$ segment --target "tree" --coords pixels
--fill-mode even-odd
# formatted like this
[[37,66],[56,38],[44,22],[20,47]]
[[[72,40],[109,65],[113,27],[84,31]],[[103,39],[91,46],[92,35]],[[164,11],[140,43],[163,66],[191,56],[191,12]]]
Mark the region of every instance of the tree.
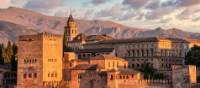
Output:
[[144,78],[147,79],[151,78],[156,71],[156,69],[152,68],[154,67],[148,64],[150,63],[144,63],[142,68],[139,70],[144,74]]
[[164,74],[157,72],[157,70],[152,66],[148,63],[144,63],[142,68],[140,70],[143,74],[144,75],[144,79],[165,79],[166,78]]
[[4,59],[4,63],[7,64],[11,62],[11,58],[13,57],[13,51],[12,46],[10,41],[8,41],[7,47],[3,49],[3,55],[2,55]]
[[11,60],[11,68],[13,71],[17,71],[17,61],[15,57],[17,53],[17,47],[14,43],[12,46],[13,54]]
[[2,54],[3,56],[3,51],[4,47],[3,44],[0,44],[0,64],[3,65],[4,64],[4,60]]
[[64,47],[64,52],[72,52],[74,50],[70,47]]
[[195,66],[200,67],[200,47],[195,45],[196,46],[192,47],[186,55],[185,58],[185,64],[188,65],[197,65]]

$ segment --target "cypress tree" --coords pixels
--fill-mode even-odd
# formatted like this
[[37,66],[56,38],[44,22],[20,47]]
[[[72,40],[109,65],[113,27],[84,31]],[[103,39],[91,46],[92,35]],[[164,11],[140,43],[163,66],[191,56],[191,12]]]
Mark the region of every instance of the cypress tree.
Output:
[[13,54],[11,60],[11,69],[14,71],[18,70],[17,69],[17,61],[15,57],[17,53],[17,47],[14,43],[12,46]]
[[3,51],[4,47],[3,44],[0,44],[0,64],[3,65],[4,64],[4,60],[2,54],[3,56]]
[[186,54],[185,59],[185,64],[188,65],[197,65],[195,66],[200,67],[200,47],[195,45],[195,46],[191,48],[189,52]]
[[11,59],[13,55],[13,51],[12,46],[10,41],[9,40],[7,46],[4,50],[3,48],[3,53],[4,63],[7,64],[11,62]]

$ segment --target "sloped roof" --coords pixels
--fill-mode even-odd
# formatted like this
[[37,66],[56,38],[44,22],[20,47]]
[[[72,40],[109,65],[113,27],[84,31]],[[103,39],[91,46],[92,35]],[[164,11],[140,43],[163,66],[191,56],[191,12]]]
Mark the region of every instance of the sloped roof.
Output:
[[110,40],[100,41],[92,44],[115,44],[126,43],[130,43],[145,42],[159,42],[161,40],[170,40],[175,43],[188,43],[188,41],[183,39],[177,38],[162,38],[156,37],[153,37],[149,38],[139,38],[125,39],[118,39]]
[[115,39],[107,35],[91,35],[87,36],[85,33],[81,33],[75,37],[72,42],[86,41],[101,41],[108,40],[112,40]]
[[90,58],[90,60],[121,60],[126,61],[126,60],[119,57],[117,57],[113,55],[101,55],[94,57]]
[[86,34],[85,33],[81,33],[77,35],[73,40],[73,42],[85,41],[87,38]]
[[114,48],[93,48],[89,49],[81,49],[75,52],[78,53],[90,53],[103,52],[113,52]]
[[95,70],[101,67],[97,66],[99,65],[87,64],[80,64],[76,66],[72,69],[75,70]]
[[71,13],[68,19],[67,23],[74,21],[72,14]]
[[107,40],[111,40],[115,39],[110,36],[106,35],[91,35],[87,37],[87,41],[96,41]]

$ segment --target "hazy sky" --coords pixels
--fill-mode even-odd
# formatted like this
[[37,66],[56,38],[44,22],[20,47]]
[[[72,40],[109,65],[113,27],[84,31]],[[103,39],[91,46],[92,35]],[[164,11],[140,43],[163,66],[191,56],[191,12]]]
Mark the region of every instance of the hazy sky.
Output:
[[6,8],[10,6],[12,6],[24,8],[33,10],[47,15],[58,16],[68,16],[70,12],[71,13],[73,14],[75,18],[92,20],[95,19],[105,20],[109,20],[127,25],[128,26],[151,29],[158,27],[169,28],[179,28],[188,31],[196,32],[200,32],[200,0],[0,0],[0,8]]

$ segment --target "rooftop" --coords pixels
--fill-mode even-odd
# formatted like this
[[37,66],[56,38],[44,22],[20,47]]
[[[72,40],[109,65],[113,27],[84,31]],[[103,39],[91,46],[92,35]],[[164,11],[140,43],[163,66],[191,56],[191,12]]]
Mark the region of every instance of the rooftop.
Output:
[[117,57],[113,55],[101,55],[94,57],[90,58],[90,60],[121,60],[126,61],[126,60],[119,57]]
[[183,39],[175,38],[163,38],[154,37],[150,38],[139,38],[125,39],[118,39],[110,40],[100,41],[92,44],[114,44],[127,43],[131,43],[146,42],[159,42],[161,40],[170,40],[175,43],[188,43],[188,41]]
[[103,52],[113,52],[114,48],[93,48],[89,49],[81,49],[75,52],[78,53],[90,53]]
[[78,64],[80,65],[76,65],[73,69],[74,70],[95,70],[101,67],[97,66],[99,65],[87,64]]

